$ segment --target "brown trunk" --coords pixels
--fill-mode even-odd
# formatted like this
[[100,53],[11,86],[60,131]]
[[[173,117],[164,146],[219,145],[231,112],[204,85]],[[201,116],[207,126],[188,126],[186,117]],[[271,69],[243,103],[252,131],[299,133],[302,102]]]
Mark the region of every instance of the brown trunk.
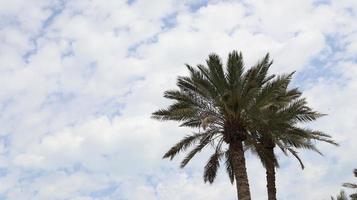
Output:
[[[266,172],[267,186],[268,200],[276,200],[276,192],[275,175],[275,166],[273,161],[270,161],[266,162]],[[273,158],[274,156],[274,148],[267,148],[265,149],[268,156],[268,157]]]
[[243,146],[241,141],[237,141],[233,143],[231,143],[229,147],[232,154],[232,162],[234,175],[235,177],[237,190],[238,200],[251,200],[251,198],[248,179],[244,154]]

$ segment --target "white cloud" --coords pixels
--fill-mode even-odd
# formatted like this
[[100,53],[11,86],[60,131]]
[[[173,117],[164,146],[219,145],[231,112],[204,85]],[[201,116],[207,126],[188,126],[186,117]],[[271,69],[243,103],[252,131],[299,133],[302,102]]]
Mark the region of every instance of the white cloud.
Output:
[[[340,184],[351,176],[350,170],[356,166],[355,160],[356,145],[354,145],[357,115],[355,107],[357,80],[356,62],[357,48],[356,27],[355,19],[357,7],[354,1],[333,1],[325,3],[321,1],[214,1],[210,2],[182,1],[133,1],[130,5],[123,1],[39,1],[33,2],[16,0],[12,1],[1,1],[0,12],[0,83],[3,87],[0,92],[0,199],[100,199],[104,200],[117,199],[235,199],[236,194],[223,171],[214,185],[204,184],[202,180],[202,163],[206,162],[208,152],[197,158],[184,170],[178,169],[178,160],[171,162],[161,159],[162,154],[175,142],[190,132],[174,123],[159,123],[150,119],[150,112],[169,103],[162,98],[163,91],[174,87],[176,76],[186,73],[184,63],[194,64],[203,63],[208,53],[215,52],[224,57],[233,49],[242,50],[248,67],[254,63],[266,53],[270,52],[275,62],[272,72],[287,72],[297,70],[303,81],[295,83],[305,89],[305,95],[313,107],[329,115],[312,125],[330,134],[342,145],[338,148],[321,145],[321,150],[327,155],[323,157],[306,152],[302,154],[307,167],[303,172],[295,161],[282,158],[282,167],[278,172],[278,192],[280,199],[326,199],[340,189]],[[248,171],[254,199],[265,199],[265,174],[258,160],[248,155]]]

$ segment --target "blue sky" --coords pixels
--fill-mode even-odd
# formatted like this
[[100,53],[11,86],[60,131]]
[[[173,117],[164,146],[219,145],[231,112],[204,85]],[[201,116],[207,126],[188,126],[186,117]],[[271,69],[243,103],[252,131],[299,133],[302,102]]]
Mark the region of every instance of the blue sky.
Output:
[[[46,200],[139,200],[222,199],[233,200],[237,196],[223,170],[214,185],[204,184],[202,178],[202,168],[209,151],[202,152],[186,169],[178,169],[179,158],[171,162],[160,159],[167,148],[192,130],[180,128],[174,123],[160,123],[150,119],[150,113],[168,104],[162,97],[163,90],[175,87],[175,77],[187,73],[183,63],[196,64],[203,63],[209,53],[216,52],[225,59],[227,53],[235,49],[243,52],[247,68],[268,52],[274,60],[272,72],[281,74],[297,70],[293,84],[301,88],[312,107],[329,115],[310,125],[331,135],[342,145],[338,148],[323,144],[319,145],[324,157],[308,152],[300,152],[306,164],[306,169],[302,171],[296,161],[279,154],[282,165],[277,174],[279,200],[299,199],[322,200],[340,191],[342,182],[352,181],[352,169],[357,167],[357,147],[354,143],[357,139],[357,103],[357,22],[357,4],[355,0],[323,1],[304,0],[238,1],[209,1],[175,0],[135,1],[40,0],[36,1],[14,0],[0,2],[0,82],[2,86],[0,96],[0,199],[13,200],[23,199]],[[266,199],[264,171],[258,160],[248,153],[248,174],[252,188],[253,199]]]

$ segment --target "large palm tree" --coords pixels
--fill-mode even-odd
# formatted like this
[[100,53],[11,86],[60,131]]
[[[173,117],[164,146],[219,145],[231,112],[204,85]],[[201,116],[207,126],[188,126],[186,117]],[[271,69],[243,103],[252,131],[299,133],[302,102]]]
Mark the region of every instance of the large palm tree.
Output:
[[[243,143],[250,135],[251,130],[257,122],[263,120],[255,111],[258,106],[266,106],[265,103],[256,101],[257,95],[261,93],[261,87],[275,76],[267,76],[267,73],[270,65],[265,59],[245,72],[243,65],[242,55],[234,51],[229,54],[225,71],[219,57],[212,53],[207,60],[207,66],[202,65],[198,65],[196,69],[188,65],[186,66],[190,72],[189,76],[179,77],[177,81],[178,90],[170,90],[165,92],[164,97],[174,100],[174,103],[170,105],[167,109],[163,109],[153,113],[153,117],[160,120],[172,120],[181,122],[181,126],[196,128],[202,127],[204,130],[186,137],[170,149],[163,157],[173,159],[180,151],[183,151],[191,146],[195,145],[183,160],[180,167],[183,167],[199,152],[210,143],[214,148],[214,152],[208,161],[204,169],[204,181],[213,182],[216,176],[217,170],[223,157],[229,177],[232,182],[236,179],[236,184],[239,200],[250,200],[251,198],[244,154]],[[265,92],[271,93],[274,90]]]
[[[345,187],[357,190],[357,184],[353,183],[345,183],[344,182],[343,187]],[[350,196],[352,200],[357,200],[357,192],[350,195]],[[353,172],[355,177],[357,178],[357,169],[353,169],[355,170]]]

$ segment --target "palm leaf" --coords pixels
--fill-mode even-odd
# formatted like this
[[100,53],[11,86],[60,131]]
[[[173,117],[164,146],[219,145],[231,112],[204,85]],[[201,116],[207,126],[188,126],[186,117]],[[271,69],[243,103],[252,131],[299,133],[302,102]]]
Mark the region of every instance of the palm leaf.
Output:
[[224,153],[220,151],[215,151],[215,152],[210,158],[204,168],[204,176],[203,174],[204,182],[214,183],[212,182],[215,180],[217,173],[217,171],[220,165],[220,160]]

